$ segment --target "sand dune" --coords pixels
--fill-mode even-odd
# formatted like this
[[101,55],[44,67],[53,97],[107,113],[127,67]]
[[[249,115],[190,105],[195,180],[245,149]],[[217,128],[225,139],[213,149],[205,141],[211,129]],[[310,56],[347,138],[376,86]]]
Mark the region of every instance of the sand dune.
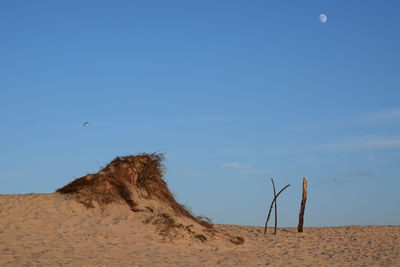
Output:
[[202,218],[195,217],[174,199],[162,177],[160,158],[145,154],[123,158],[117,158],[98,173],[82,177],[51,194],[0,195],[0,266],[268,266],[400,266],[400,226],[356,226],[305,228],[303,233],[297,233],[296,228],[280,228],[277,235],[272,235],[272,229],[264,236],[262,227],[257,227],[234,225],[213,225]]
[[216,240],[203,242],[194,240],[165,241],[155,230],[155,226],[143,223],[147,215],[140,213],[133,213],[125,206],[112,206],[106,212],[99,209],[89,209],[76,201],[59,194],[29,194],[27,195],[0,195],[0,266],[266,266],[400,266],[400,226],[360,226],[305,228],[305,233],[297,233],[295,228],[280,228],[276,236],[270,234],[272,230],[264,237],[262,227],[256,227],[233,225],[215,225],[216,229],[240,236],[245,239],[245,243],[238,246],[222,240]]

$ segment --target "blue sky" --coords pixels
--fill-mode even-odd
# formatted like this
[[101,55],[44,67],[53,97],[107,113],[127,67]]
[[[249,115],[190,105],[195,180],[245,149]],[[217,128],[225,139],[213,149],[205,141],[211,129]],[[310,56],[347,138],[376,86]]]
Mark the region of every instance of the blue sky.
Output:
[[[400,176],[400,23],[398,19],[399,1],[356,1],[327,1],[196,1],[1,1],[0,9],[0,194],[52,192],[73,179],[98,170],[116,156],[155,151],[166,153],[166,180],[179,201],[191,207],[195,214],[208,216],[217,223],[263,225],[272,195],[270,177],[274,177],[278,188],[291,184],[278,201],[280,226],[296,226],[301,196],[302,177],[309,177],[309,193],[304,226],[364,224],[400,224]],[[318,20],[321,13],[327,14],[328,22],[324,24]],[[85,127],[81,125],[85,120],[91,123]]]

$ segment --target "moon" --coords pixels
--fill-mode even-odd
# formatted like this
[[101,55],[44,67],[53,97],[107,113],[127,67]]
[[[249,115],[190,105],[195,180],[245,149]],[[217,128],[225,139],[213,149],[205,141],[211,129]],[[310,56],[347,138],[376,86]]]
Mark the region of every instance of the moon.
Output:
[[320,22],[322,23],[326,23],[328,19],[327,15],[323,14],[320,14],[319,17]]

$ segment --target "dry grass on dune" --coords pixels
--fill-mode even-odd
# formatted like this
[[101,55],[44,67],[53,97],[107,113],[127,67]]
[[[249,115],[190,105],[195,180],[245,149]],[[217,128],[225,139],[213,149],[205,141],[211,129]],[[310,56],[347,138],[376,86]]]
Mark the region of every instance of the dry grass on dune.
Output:
[[[145,154],[143,153],[135,156],[119,157],[115,159],[99,172],[95,174],[90,174],[77,179],[61,188],[55,191],[62,194],[73,194],[76,199],[87,207],[94,207],[92,202],[96,202],[101,206],[116,202],[123,200],[134,211],[139,211],[132,195],[132,189],[136,189],[136,192],[140,198],[147,199],[156,199],[166,204],[174,210],[176,214],[185,216],[206,227],[211,228],[212,224],[201,217],[195,217],[190,212],[177,202],[168,188],[166,182],[162,179],[164,168],[161,163],[164,159],[162,154]],[[151,207],[146,208],[151,210]]]
[[[67,194],[88,208],[93,208],[97,206],[103,208],[113,203],[120,204],[127,204],[132,212],[148,212],[152,214],[143,222],[146,224],[151,224],[155,225],[161,235],[172,237],[176,236],[178,232],[185,232],[191,236],[203,242],[207,240],[207,235],[212,238],[216,235],[216,231],[208,218],[201,216],[195,216],[182,205],[177,202],[172,194],[169,190],[167,184],[163,179],[164,167],[162,164],[164,158],[162,154],[153,153],[149,154],[142,153],[134,156],[117,157],[105,167],[95,174],[89,174],[75,180],[61,188],[57,189],[56,192],[62,194]],[[198,233],[193,230],[191,224],[186,224],[179,222],[181,218],[185,218],[204,227],[204,233]],[[244,242],[243,238],[231,236],[227,239],[234,244],[241,244]]]

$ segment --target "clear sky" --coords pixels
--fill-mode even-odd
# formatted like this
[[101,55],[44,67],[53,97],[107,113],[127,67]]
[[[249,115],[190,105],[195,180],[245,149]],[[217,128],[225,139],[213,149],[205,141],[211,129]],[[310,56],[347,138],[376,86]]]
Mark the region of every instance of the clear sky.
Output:
[[[367,224],[400,224],[400,24],[399,20],[400,0],[236,1],[232,0],[132,1],[13,1],[0,2],[0,194],[52,192],[75,178],[97,171],[115,157],[144,152],[165,152],[167,172],[165,178],[178,201],[190,207],[196,215],[206,215],[218,223],[263,225],[272,196],[270,177],[274,177],[278,188],[291,184],[278,201],[279,222],[281,226],[296,226],[301,198],[302,177],[309,177],[309,192],[304,226]],[[319,16],[322,12],[328,16],[327,23],[320,23]],[[90,121],[89,125],[82,127],[83,121]]]

